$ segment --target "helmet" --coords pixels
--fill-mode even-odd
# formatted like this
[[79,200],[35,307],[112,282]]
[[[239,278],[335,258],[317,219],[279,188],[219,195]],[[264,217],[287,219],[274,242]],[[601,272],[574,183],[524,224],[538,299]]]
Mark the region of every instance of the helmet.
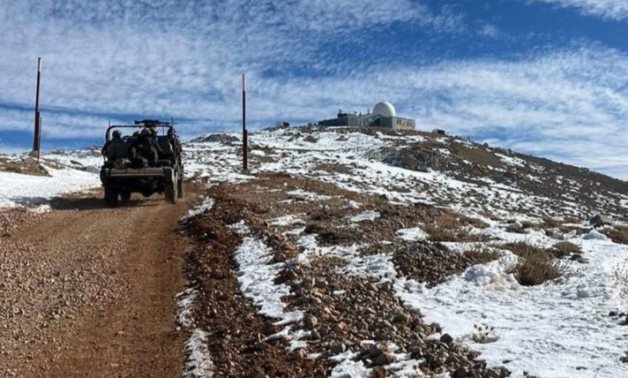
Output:
[[114,138],[118,138],[121,137],[121,132],[118,130],[114,130],[112,134]]
[[149,136],[151,135],[151,131],[147,128],[145,128],[141,130],[140,135],[143,136]]

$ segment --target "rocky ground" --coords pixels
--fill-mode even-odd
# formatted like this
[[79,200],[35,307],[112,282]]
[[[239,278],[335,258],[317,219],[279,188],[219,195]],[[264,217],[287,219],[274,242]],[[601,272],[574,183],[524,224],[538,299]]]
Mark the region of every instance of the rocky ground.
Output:
[[[447,334],[440,334],[440,325],[424,322],[421,313],[404,308],[389,284],[382,284],[379,279],[346,274],[347,260],[333,252],[310,256],[307,264],[294,264],[294,258],[308,248],[298,244],[299,233],[291,232],[295,227],[317,239],[321,246],[370,245],[386,239],[395,240],[395,231],[405,225],[427,222],[445,214],[457,216],[428,206],[409,207],[390,205],[385,199],[346,191],[322,182],[280,174],[258,176],[255,180],[237,185],[219,183],[204,194],[216,202],[211,210],[185,223],[185,232],[196,241],[196,247],[188,253],[187,278],[199,291],[194,310],[194,325],[207,331],[214,372],[219,376],[329,376],[340,361],[337,356],[353,356],[347,360],[360,361],[370,370],[365,374],[377,377],[389,376],[412,365],[425,374],[451,373],[456,377],[499,377],[508,375],[507,369],[486,366],[477,353],[456,342]],[[244,221],[253,234],[268,242],[272,262],[281,266],[273,282],[289,287],[289,294],[282,298],[288,311],[302,311],[305,315],[292,328],[300,329],[299,346],[293,347],[294,336],[286,332],[285,325],[255,314],[255,307],[239,295],[234,254],[244,238],[228,226]],[[420,241],[412,244],[407,253],[392,244],[390,250],[396,263],[406,268],[399,270],[410,277],[436,283],[478,262],[498,258],[493,254],[451,254],[438,242]],[[365,213],[378,214],[378,222],[357,219]],[[458,215],[457,226],[461,228],[471,220]],[[372,249],[365,248],[355,252],[367,258]]]

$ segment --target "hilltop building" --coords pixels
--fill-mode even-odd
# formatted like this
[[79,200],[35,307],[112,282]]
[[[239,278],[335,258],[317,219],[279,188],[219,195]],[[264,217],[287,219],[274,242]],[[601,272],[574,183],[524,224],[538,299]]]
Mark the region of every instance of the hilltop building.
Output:
[[356,114],[346,113],[339,111],[337,118],[319,121],[318,124],[324,126],[342,126],[365,127],[380,127],[389,128],[397,130],[414,130],[416,126],[415,120],[397,116],[395,108],[390,102],[384,101],[375,105],[372,112],[367,112],[367,114]]

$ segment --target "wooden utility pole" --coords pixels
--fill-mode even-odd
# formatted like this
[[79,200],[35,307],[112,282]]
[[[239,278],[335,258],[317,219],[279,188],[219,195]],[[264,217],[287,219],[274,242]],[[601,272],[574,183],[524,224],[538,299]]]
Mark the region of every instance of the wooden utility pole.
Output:
[[243,146],[243,171],[246,172],[248,171],[248,132],[246,128],[246,82],[245,75],[243,72],[242,77],[242,124]]
[[35,108],[34,127],[33,150],[39,156],[41,144],[41,116],[39,110],[40,81],[41,75],[41,58],[39,56],[37,66],[37,78],[36,89]]

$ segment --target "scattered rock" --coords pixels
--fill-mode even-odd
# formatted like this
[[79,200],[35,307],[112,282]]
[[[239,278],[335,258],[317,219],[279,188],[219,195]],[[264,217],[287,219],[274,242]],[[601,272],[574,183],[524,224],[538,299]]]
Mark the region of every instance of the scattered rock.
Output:
[[453,338],[448,334],[444,334],[440,337],[440,341],[448,345],[453,342]]
[[308,314],[306,315],[305,316],[303,321],[306,329],[311,330],[315,328],[318,323],[318,321],[316,317],[312,315]]

